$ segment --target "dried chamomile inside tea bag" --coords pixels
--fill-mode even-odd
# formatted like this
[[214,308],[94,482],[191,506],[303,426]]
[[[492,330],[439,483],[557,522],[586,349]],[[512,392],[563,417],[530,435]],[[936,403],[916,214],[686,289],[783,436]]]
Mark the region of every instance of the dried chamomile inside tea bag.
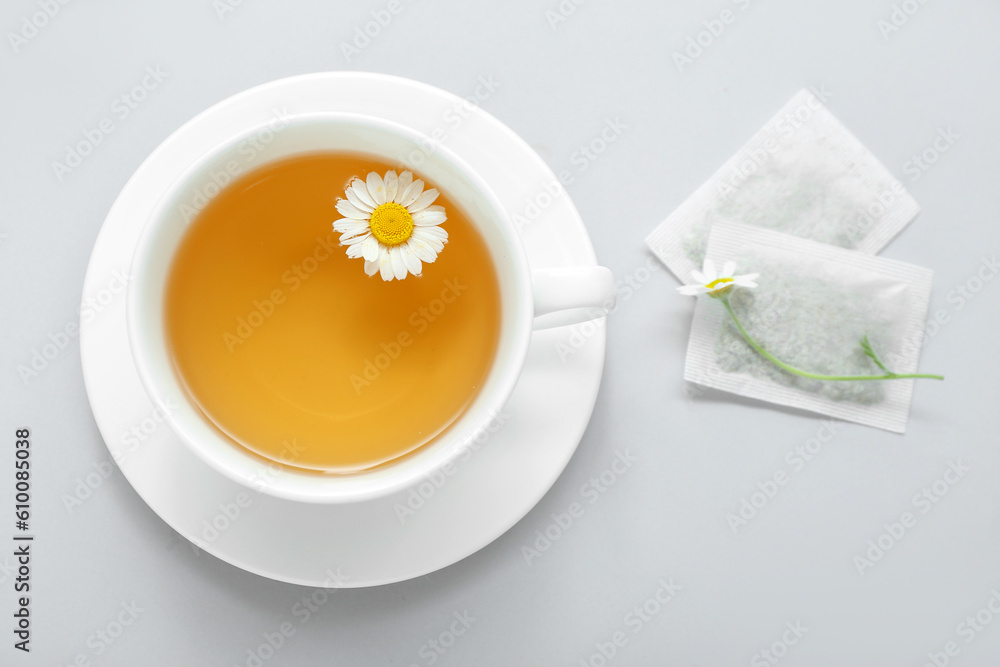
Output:
[[718,222],[733,221],[758,226],[875,255],[919,213],[919,207],[903,187],[868,149],[841,124],[810,91],[802,90],[743,147],[651,233],[645,242],[682,281],[703,263],[710,228]]
[[[916,373],[932,278],[930,270],[747,225],[723,222],[713,227],[707,249],[710,266],[740,267],[738,273],[749,274],[753,287],[740,287],[740,278],[702,276],[729,292],[714,299],[698,299],[685,367],[685,380],[714,388],[899,432],[905,431],[913,389],[914,379],[844,380],[839,378],[873,378]],[[807,377],[784,369],[805,370]]]

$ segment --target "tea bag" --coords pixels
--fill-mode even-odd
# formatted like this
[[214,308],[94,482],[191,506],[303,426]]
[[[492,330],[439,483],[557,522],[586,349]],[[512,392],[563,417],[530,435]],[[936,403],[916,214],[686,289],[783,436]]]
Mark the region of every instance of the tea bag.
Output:
[[701,269],[710,228],[717,221],[732,221],[759,226],[874,255],[920,213],[918,205],[896,178],[807,90],[800,91],[758,133],[647,237],[646,243],[679,279],[685,280],[693,269]]
[[[876,353],[893,373],[916,373],[933,277],[931,270],[748,225],[720,222],[711,228],[706,255],[719,267],[729,260],[736,263],[738,274],[759,273],[757,288],[735,288],[728,299],[747,332],[761,347],[780,360],[804,371],[833,375],[878,375],[884,373],[861,348],[861,341],[866,335]],[[760,355],[743,338],[718,299],[698,297],[683,376],[690,382],[787,406],[791,406],[900,433],[905,431],[915,380],[825,381],[808,379],[783,370]]]

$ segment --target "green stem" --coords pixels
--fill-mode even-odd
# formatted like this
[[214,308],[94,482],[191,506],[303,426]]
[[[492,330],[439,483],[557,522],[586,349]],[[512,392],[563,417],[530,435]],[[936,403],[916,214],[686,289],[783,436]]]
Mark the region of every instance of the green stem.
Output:
[[896,374],[888,371],[883,375],[840,376],[817,374],[799,369],[781,361],[765,350],[752,338],[744,328],[731,306],[728,295],[722,295],[720,299],[742,336],[758,353],[779,367],[793,374],[812,379],[828,381],[858,381],[918,378],[944,380],[943,376],[930,374]]

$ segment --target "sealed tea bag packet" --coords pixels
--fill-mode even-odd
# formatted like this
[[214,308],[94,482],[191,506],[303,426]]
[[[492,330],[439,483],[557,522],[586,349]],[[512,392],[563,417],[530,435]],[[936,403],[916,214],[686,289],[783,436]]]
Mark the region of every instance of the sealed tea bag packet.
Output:
[[[737,274],[758,274],[755,288],[736,287],[728,294],[728,301],[747,332],[762,348],[782,362],[808,372],[827,375],[881,375],[884,371],[866,354],[860,342],[867,336],[874,351],[891,372],[899,374],[917,373],[932,280],[931,270],[756,227],[733,223],[718,223],[711,228],[706,255],[718,266],[735,261]],[[698,297],[683,376],[690,382],[782,405],[791,406],[900,433],[905,431],[914,384],[914,379],[859,381],[812,380],[783,370],[757,352],[743,338],[719,298]]]
[[757,134],[646,238],[646,243],[679,279],[685,280],[693,269],[701,268],[710,229],[717,221],[734,221],[773,229],[800,237],[871,254],[877,253],[918,214],[920,208],[895,177],[807,90],[800,91]]

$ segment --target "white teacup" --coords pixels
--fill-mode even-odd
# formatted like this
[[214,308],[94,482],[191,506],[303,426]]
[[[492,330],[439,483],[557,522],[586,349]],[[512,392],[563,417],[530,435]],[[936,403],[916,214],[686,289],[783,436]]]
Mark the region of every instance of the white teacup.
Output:
[[[147,222],[133,257],[127,299],[128,334],[133,358],[144,386],[154,403],[171,406],[166,419],[181,440],[209,465],[244,486],[278,497],[311,502],[351,502],[397,492],[454,462],[483,430],[495,428],[495,419],[511,394],[524,365],[532,330],[585,321],[607,314],[615,304],[615,284],[610,270],[597,266],[530,270],[517,230],[495,195],[473,170],[443,146],[435,146],[429,138],[400,125],[374,117],[342,113],[298,115],[279,119],[240,136],[223,136],[167,190]],[[232,179],[262,165],[299,154],[321,151],[363,153],[394,163],[417,147],[423,147],[419,175],[458,203],[487,242],[498,276],[501,298],[501,329],[495,357],[488,375],[475,400],[452,426],[417,452],[373,470],[346,475],[322,474],[266,463],[221,432],[203,414],[185,390],[171,362],[164,324],[164,296],[168,273],[175,252],[197,210]]]

